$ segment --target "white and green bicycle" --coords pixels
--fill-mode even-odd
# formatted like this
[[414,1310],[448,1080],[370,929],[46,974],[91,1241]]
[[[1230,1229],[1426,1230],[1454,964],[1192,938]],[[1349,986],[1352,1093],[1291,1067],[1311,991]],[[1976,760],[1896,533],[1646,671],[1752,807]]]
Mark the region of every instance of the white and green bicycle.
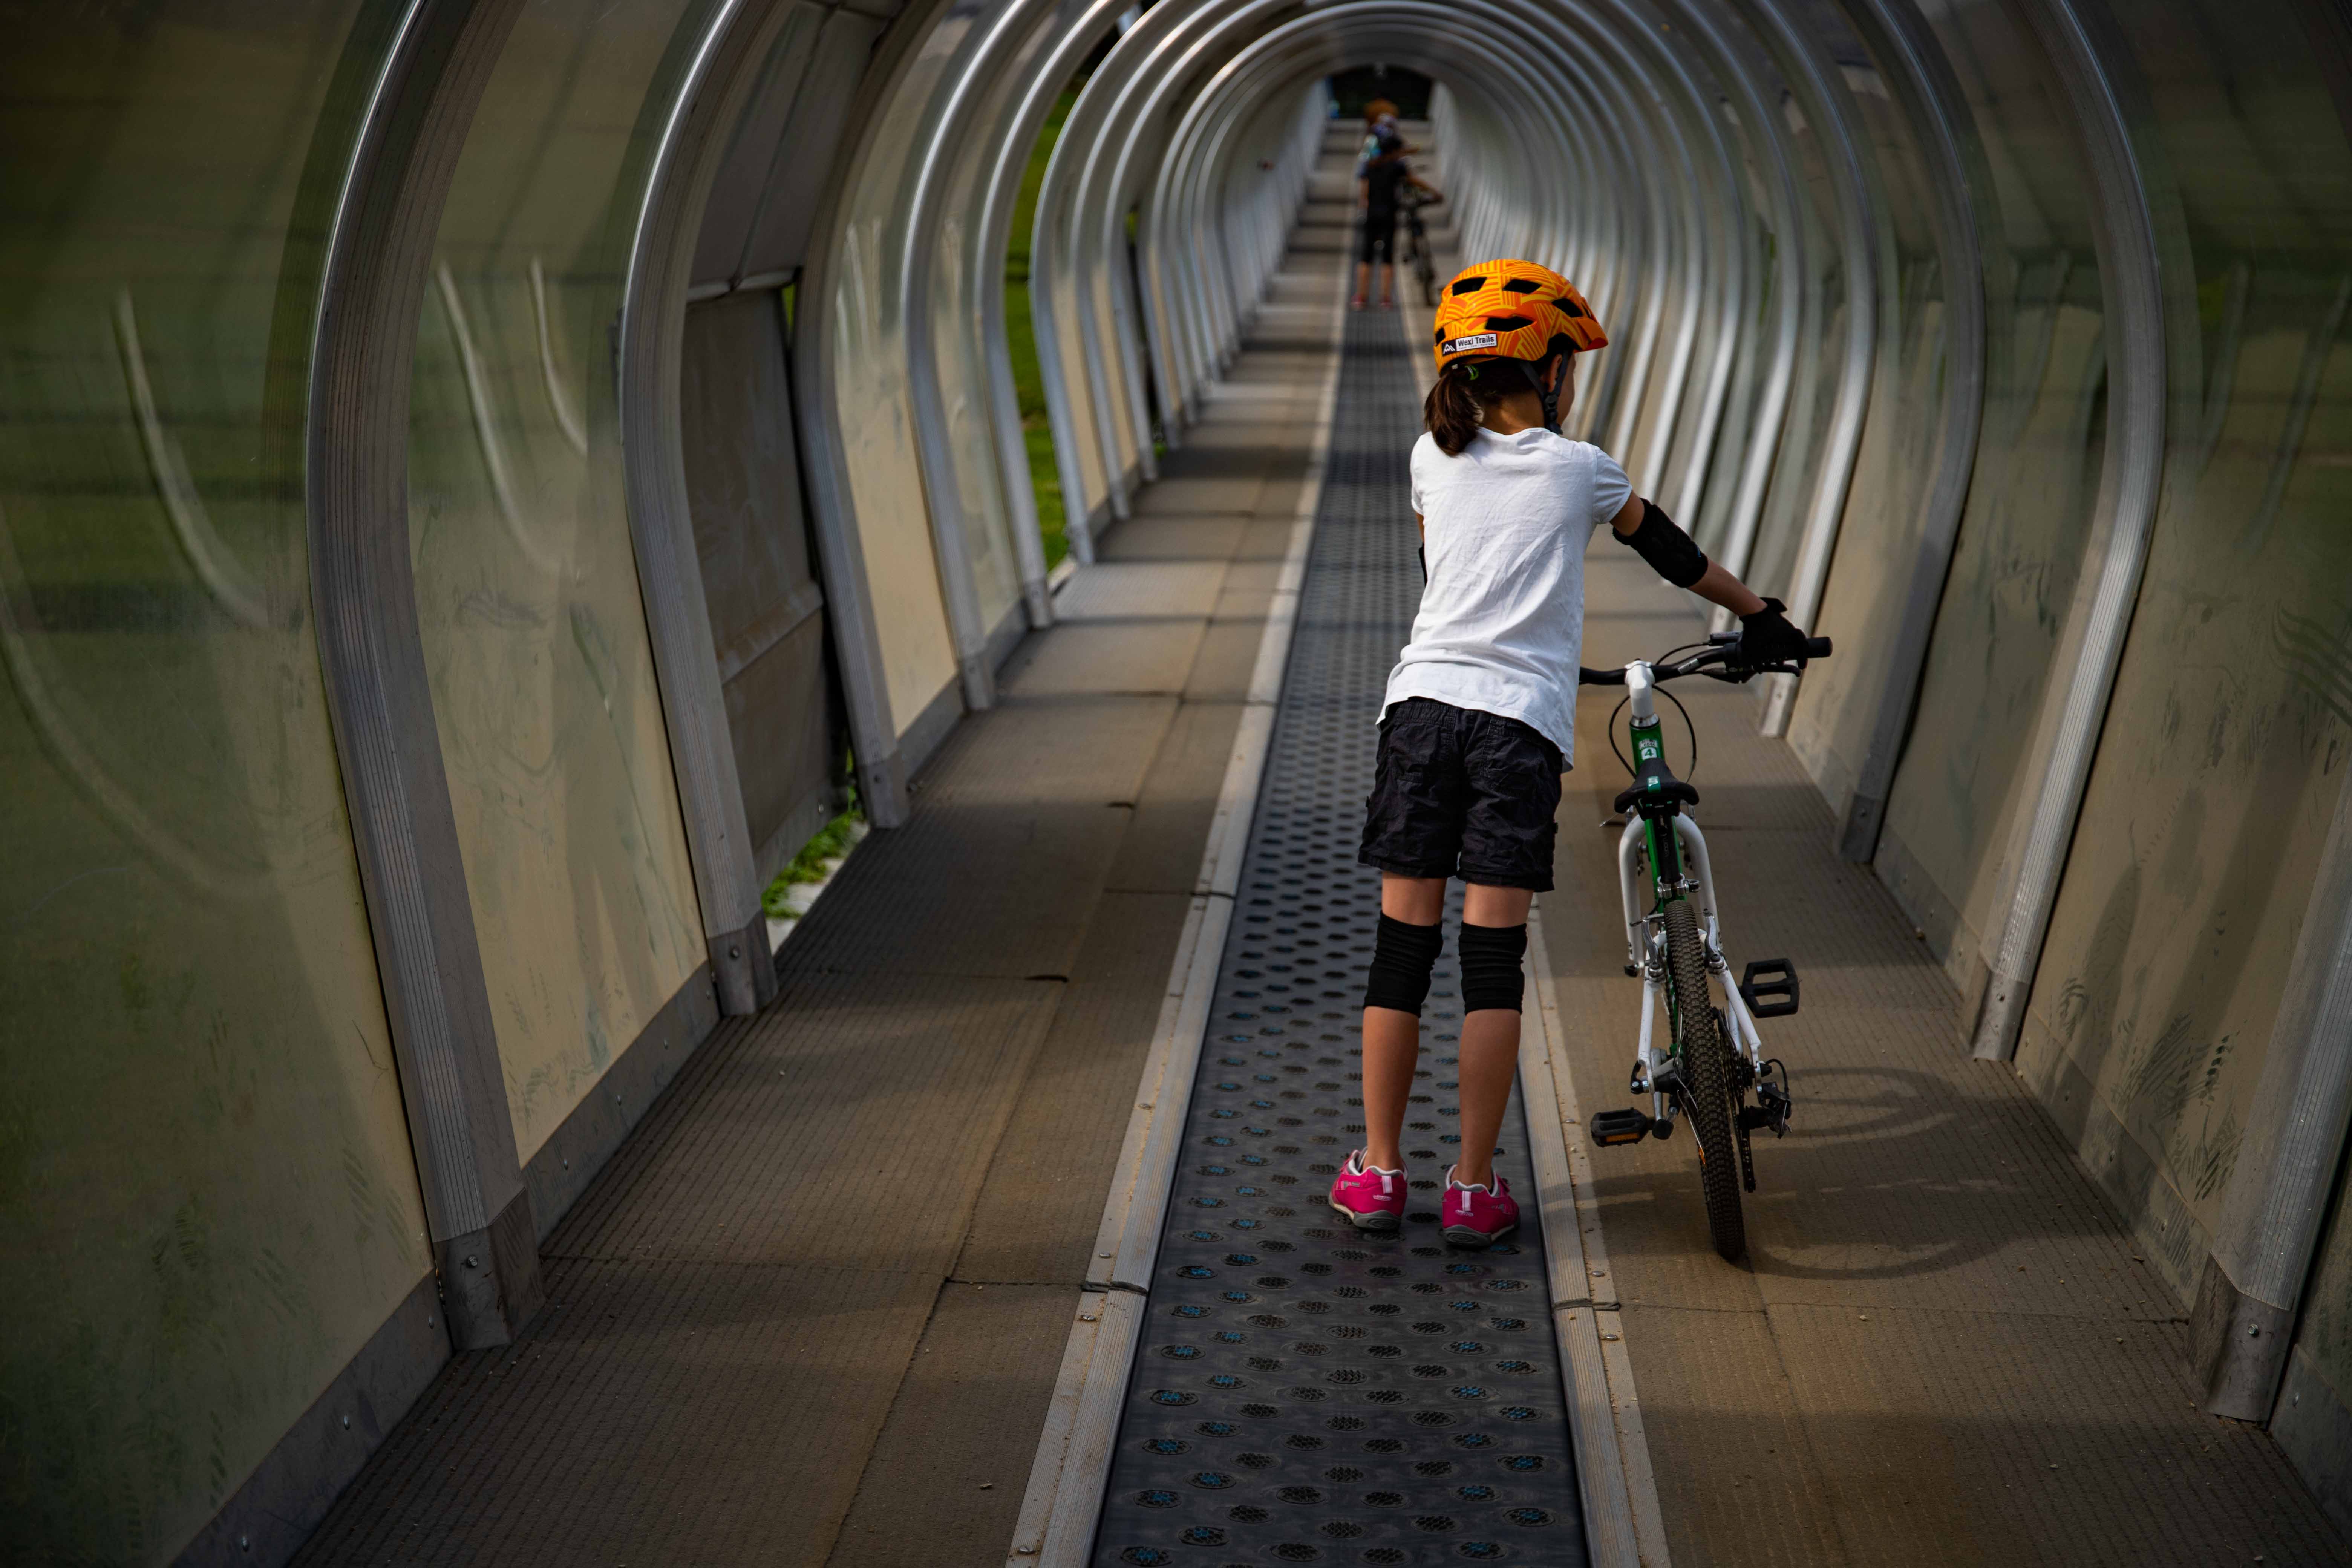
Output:
[[[1626,973],[1643,980],[1643,1000],[1630,1092],[1651,1096],[1651,1111],[1630,1108],[1600,1112],[1589,1121],[1593,1142],[1607,1147],[1672,1137],[1678,1117],[1690,1124],[1699,1154],[1701,1183],[1712,1242],[1722,1258],[1737,1262],[1746,1251],[1741,1192],[1756,1190],[1749,1135],[1761,1128],[1784,1136],[1792,1107],[1786,1068],[1765,1053],[1756,1020],[1794,1015],[1800,1002],[1797,973],[1785,958],[1752,962],[1735,987],[1722,943],[1719,907],[1706,841],[1691,813],[1699,793],[1668,770],[1654,698],[1664,681],[1698,674],[1733,682],[1798,667],[1737,663],[1738,634],[1724,634],[1685,657],[1628,663],[1622,670],[1582,670],[1583,684],[1625,686],[1632,750],[1633,784],[1616,797],[1615,809],[1623,819],[1618,858],[1628,951]],[[1663,1001],[1668,1042],[1657,1048],[1654,1025]],[[1830,639],[1809,638],[1807,658],[1828,657]]]

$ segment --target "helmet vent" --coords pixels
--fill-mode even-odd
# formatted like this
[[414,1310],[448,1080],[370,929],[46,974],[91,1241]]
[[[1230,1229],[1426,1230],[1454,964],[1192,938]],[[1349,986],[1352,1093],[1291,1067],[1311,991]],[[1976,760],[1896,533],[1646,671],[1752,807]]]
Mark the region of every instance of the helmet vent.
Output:
[[1513,279],[1506,281],[1501,285],[1503,291],[1522,294],[1531,294],[1538,291],[1543,286],[1535,279]]
[[1482,277],[1465,277],[1454,281],[1450,290],[1453,295],[1459,296],[1476,292],[1486,286],[1486,279]]
[[1516,315],[1501,315],[1486,317],[1485,326],[1487,331],[1497,332],[1513,331],[1533,326],[1534,322],[1526,317]]

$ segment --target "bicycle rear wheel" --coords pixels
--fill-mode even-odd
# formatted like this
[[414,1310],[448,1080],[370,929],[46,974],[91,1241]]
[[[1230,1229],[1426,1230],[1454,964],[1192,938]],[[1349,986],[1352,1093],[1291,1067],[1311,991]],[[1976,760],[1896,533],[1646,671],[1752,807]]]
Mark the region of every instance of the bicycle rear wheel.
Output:
[[1727,1261],[1739,1261],[1746,1248],[1734,1121],[1736,1110],[1727,1045],[1707,990],[1706,957],[1689,900],[1678,898],[1664,906],[1664,919],[1682,1076],[1686,1089],[1685,1110],[1700,1153],[1702,1187],[1711,1238],[1717,1253]]

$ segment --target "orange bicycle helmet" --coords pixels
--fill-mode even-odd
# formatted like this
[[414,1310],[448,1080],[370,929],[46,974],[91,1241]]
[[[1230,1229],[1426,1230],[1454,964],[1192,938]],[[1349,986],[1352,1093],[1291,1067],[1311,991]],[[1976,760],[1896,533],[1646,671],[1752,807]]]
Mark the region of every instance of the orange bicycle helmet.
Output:
[[1558,432],[1558,389],[1546,385],[1538,368],[1556,354],[1601,348],[1609,342],[1585,300],[1565,278],[1539,265],[1519,259],[1499,259],[1465,268],[1446,286],[1435,313],[1435,360],[1440,374],[1454,364],[1466,363],[1475,381],[1479,362],[1499,360],[1513,363],[1541,401],[1545,428]]
[[1435,313],[1435,362],[1441,374],[1450,363],[1467,358],[1500,358],[1539,363],[1563,346],[1577,352],[1603,348],[1609,341],[1583,297],[1566,279],[1542,266],[1524,260],[1499,259],[1465,268],[1445,287]]

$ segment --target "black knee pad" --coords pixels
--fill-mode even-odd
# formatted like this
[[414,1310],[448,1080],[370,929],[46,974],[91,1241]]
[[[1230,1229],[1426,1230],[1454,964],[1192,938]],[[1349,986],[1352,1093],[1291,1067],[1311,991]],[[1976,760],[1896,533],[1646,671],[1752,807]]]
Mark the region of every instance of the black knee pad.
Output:
[[1521,1010],[1524,987],[1523,959],[1527,943],[1526,924],[1505,927],[1476,926],[1465,922],[1460,929],[1458,950],[1465,1013],[1489,1009]]
[[1430,988],[1432,971],[1443,947],[1443,924],[1417,925],[1395,920],[1383,914],[1379,917],[1375,949],[1368,978],[1365,1005],[1419,1014]]

